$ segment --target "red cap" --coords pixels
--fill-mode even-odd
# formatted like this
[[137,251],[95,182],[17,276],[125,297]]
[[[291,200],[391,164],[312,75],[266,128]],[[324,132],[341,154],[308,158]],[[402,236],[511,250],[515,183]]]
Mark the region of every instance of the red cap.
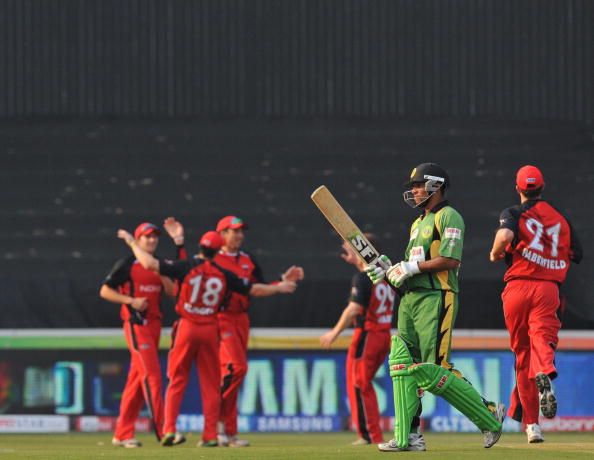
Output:
[[224,245],[224,241],[220,234],[215,231],[208,231],[202,236],[200,240],[199,245],[211,249],[218,250]]
[[516,184],[519,189],[524,191],[537,189],[542,188],[545,184],[543,176],[541,172],[537,167],[530,165],[526,165],[519,169],[517,173],[516,180]]
[[153,224],[148,222],[143,222],[145,223],[142,223],[135,229],[134,234],[134,238],[137,239],[141,237],[139,236],[147,235],[152,233],[156,233],[158,236],[161,233],[158,227]]
[[228,229],[237,229],[241,228],[248,229],[247,225],[244,223],[242,219],[236,216],[226,216],[219,220],[216,227],[216,231],[219,232]]

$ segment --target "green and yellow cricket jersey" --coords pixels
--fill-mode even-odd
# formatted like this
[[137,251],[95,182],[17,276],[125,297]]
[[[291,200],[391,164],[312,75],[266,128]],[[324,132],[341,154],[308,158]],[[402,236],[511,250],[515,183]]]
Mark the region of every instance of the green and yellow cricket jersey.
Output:
[[[405,261],[425,261],[440,256],[452,258],[461,261],[465,228],[462,216],[445,201],[442,201],[428,213],[421,216],[415,220],[411,227],[410,238],[405,254]],[[418,274],[406,280],[402,287],[405,291],[426,289],[435,290],[448,290],[455,293],[459,293],[458,278],[458,269],[439,272]]]

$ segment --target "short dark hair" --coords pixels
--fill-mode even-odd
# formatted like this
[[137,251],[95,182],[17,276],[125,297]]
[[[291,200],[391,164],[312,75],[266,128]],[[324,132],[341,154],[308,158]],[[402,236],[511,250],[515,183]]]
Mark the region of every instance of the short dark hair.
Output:
[[213,259],[219,250],[211,248],[204,246],[200,246],[200,249],[201,253],[205,258],[209,259]]
[[521,193],[525,195],[528,199],[537,198],[542,194],[543,187],[540,187],[540,188],[528,190],[521,190]]

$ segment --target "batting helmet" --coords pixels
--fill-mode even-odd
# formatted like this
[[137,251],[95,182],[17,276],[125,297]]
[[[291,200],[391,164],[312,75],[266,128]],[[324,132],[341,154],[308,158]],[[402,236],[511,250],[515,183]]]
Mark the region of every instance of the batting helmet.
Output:
[[[439,165],[435,163],[423,163],[412,169],[410,176],[404,186],[409,189],[403,193],[404,201],[413,208],[420,207],[424,207],[431,196],[439,190],[444,190],[450,186],[450,180],[447,171]],[[423,201],[417,204],[414,198],[414,194],[410,188],[417,183],[424,183],[428,195]]]

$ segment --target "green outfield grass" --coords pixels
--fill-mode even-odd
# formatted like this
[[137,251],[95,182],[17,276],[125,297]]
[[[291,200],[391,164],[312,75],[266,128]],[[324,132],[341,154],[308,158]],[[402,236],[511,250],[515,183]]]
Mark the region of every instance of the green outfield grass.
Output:
[[145,434],[138,436],[145,446],[136,450],[112,447],[109,434],[77,434],[64,435],[0,435],[0,458],[78,459],[83,458],[118,458],[141,459],[148,458],[191,459],[305,459],[309,460],[326,459],[360,459],[399,456],[418,456],[424,459],[518,459],[525,460],[594,458],[594,433],[547,433],[545,444],[527,444],[525,434],[505,434],[496,446],[488,450],[482,447],[482,436],[478,434],[426,434],[428,452],[379,453],[374,445],[354,447],[349,444],[355,437],[350,433],[328,434],[251,434],[244,436],[252,442],[252,447],[239,449],[227,448],[197,448],[196,443],[200,438],[196,435],[190,435],[186,443],[176,447],[165,448],[158,445],[152,436]]

